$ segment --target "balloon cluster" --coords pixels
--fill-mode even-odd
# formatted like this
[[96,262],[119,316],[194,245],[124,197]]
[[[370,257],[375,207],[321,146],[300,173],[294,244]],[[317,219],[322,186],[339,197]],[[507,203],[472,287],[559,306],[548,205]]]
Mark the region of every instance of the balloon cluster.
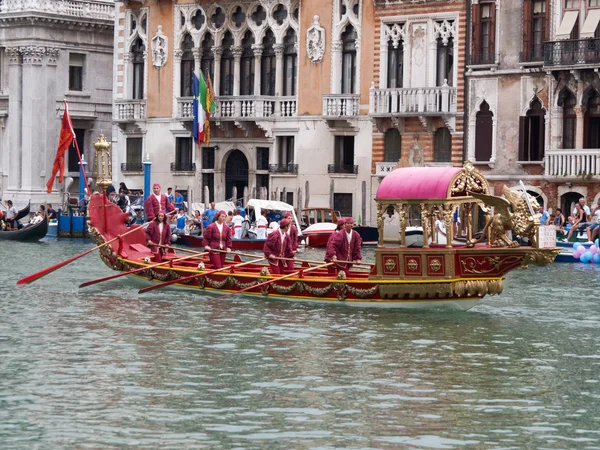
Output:
[[588,248],[586,248],[583,244],[579,243],[573,243],[573,257],[583,263],[595,263],[600,264],[600,244],[598,239],[596,239],[595,243]]

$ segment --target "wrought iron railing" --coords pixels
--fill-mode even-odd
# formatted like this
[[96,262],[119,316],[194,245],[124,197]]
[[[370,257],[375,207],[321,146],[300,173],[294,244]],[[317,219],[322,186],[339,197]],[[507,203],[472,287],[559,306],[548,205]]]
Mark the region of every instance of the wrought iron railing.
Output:
[[270,164],[269,167],[269,173],[290,174],[297,174],[298,172],[298,165],[296,164]]
[[572,66],[586,64],[595,64],[600,63],[600,39],[581,39],[579,40],[565,40],[549,42],[544,43],[544,66]]
[[175,162],[170,165],[171,172],[195,172],[196,170],[196,165],[195,163],[185,162]]
[[357,174],[358,172],[358,165],[351,165],[329,164],[328,167],[328,173],[333,174]]
[[121,171],[124,172],[142,172],[143,170],[143,164],[141,163],[122,163],[121,166]]

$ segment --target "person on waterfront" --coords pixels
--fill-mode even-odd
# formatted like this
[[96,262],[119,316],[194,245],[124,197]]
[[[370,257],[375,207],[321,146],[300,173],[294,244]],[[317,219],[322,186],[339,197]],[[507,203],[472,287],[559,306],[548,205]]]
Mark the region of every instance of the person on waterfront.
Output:
[[128,213],[130,208],[130,200],[128,195],[124,192],[120,192],[118,195],[117,205],[123,212]]
[[547,221],[548,223],[549,214],[547,210],[546,209],[545,211],[543,206],[540,206],[538,210],[538,211],[540,215],[540,225],[546,225]]
[[186,216],[184,211],[182,207],[177,210],[176,221],[176,229],[178,233],[183,233],[185,229],[186,225]]
[[265,217],[262,213],[262,210],[261,213],[257,215],[255,222],[257,232],[256,233],[257,239],[266,239],[266,231],[268,223],[267,219]]
[[204,228],[204,224],[202,216],[199,210],[195,210],[194,215],[194,217],[192,221],[192,229],[197,230],[199,230],[199,234],[202,235],[203,233]]
[[156,216],[160,210],[165,211],[169,213],[174,211],[174,207],[168,199],[167,195],[160,193],[161,189],[160,184],[156,183],[153,186],[153,193],[146,200],[144,204],[144,209],[146,216],[146,221],[152,221]]
[[586,231],[588,238],[588,244],[592,244],[595,238],[599,231],[600,223],[600,199],[599,199],[596,206],[593,211],[591,215],[592,215],[591,223],[586,227]]
[[111,199],[112,194],[116,192],[115,186],[111,184],[106,188],[105,193],[106,197],[110,199]]
[[565,222],[566,220],[564,215],[562,212],[561,208],[556,208],[555,216],[553,224],[556,226],[557,231],[562,231],[564,230]]
[[39,207],[39,212],[42,219],[46,217],[46,210],[44,205],[42,203]]
[[53,209],[51,204],[47,204],[46,207],[46,212],[48,219],[48,221],[55,220],[57,219],[57,214],[55,210]]
[[[290,244],[292,251],[290,258],[294,258],[299,246],[298,241],[298,230],[293,220],[293,216],[292,216],[291,212],[286,212],[283,217],[290,222],[287,233],[290,239]],[[289,271],[294,269],[294,260],[288,260],[287,264]]]
[[361,250],[361,239],[359,234],[352,229],[354,224],[353,218],[350,217],[345,219],[343,229],[333,235],[327,247],[325,261],[335,263],[328,270],[329,274],[343,271],[348,276],[353,263],[360,264],[362,259]]
[[183,196],[177,189],[175,192],[175,196],[174,205],[176,209],[183,209],[185,213],[185,205],[184,201],[185,201]]
[[167,190],[167,197],[171,203],[174,203],[174,199],[172,189],[172,187],[168,187]]
[[9,229],[15,229],[18,227],[16,219],[18,212],[17,208],[13,206],[13,204],[12,200],[7,200],[6,203],[8,207],[6,213],[6,217],[5,221],[8,228]]
[[585,223],[586,213],[584,208],[582,208],[581,203],[576,203],[573,212],[573,214],[569,217],[569,221],[571,225],[569,232],[567,236],[567,242],[571,239],[573,233],[578,231],[580,223]]
[[214,268],[217,269],[224,267],[225,262],[226,252],[230,252],[232,244],[231,235],[231,229],[225,224],[227,213],[223,210],[221,210],[216,213],[216,219],[205,230],[203,237],[203,243],[205,250],[209,252],[209,258]]
[[241,215],[239,210],[236,209],[232,218],[233,232],[233,238],[237,239],[241,239],[242,237],[242,231],[244,219]]
[[0,231],[4,231],[6,230],[6,226],[4,214],[0,209]]
[[263,248],[263,252],[269,263],[269,269],[271,274],[283,274],[285,269],[287,266],[287,262],[280,259],[281,258],[293,258],[294,255],[289,237],[287,232],[290,225],[290,221],[286,219],[282,219],[279,224],[279,229],[273,232],[268,235]]
[[145,231],[145,233],[147,244],[154,255],[155,262],[163,262],[163,255],[166,254],[168,249],[161,246],[169,246],[171,239],[171,229],[169,225],[166,221],[166,214],[164,210],[159,210]]
[[130,195],[131,193],[129,189],[127,187],[125,183],[126,182],[120,182],[119,185],[119,194],[121,194]]
[[227,214],[226,220],[226,224],[230,227],[232,227],[233,213],[232,211],[228,211]]
[[242,207],[241,202],[238,202],[236,208],[237,212],[238,211],[242,218],[245,218],[246,216],[246,212],[244,208]]
[[215,217],[218,211],[215,207],[215,203],[211,201],[210,205],[210,209],[206,209],[204,213],[207,219],[208,223],[209,224],[213,223],[215,219]]

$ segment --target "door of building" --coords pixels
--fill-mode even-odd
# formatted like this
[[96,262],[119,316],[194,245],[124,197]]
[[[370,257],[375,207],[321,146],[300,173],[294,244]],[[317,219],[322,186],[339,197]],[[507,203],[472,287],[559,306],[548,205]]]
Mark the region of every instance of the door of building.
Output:
[[226,164],[225,176],[226,186],[226,199],[232,198],[234,185],[237,189],[237,197],[242,199],[244,187],[248,186],[248,161],[245,155],[239,150],[233,150],[228,157]]

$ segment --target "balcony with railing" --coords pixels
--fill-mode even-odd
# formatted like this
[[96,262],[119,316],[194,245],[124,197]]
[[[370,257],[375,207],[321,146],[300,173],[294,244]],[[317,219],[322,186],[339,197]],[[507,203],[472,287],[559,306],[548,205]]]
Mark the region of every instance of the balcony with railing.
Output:
[[146,100],[115,100],[115,122],[129,122],[142,121],[146,119]]
[[358,165],[336,164],[329,164],[328,167],[328,173],[331,174],[358,174]]
[[575,178],[579,177],[583,179],[592,179],[592,176],[596,181],[600,175],[600,149],[558,149],[546,151],[545,158],[545,177],[552,177]]
[[192,162],[188,162],[180,161],[179,162],[175,162],[170,164],[170,168],[171,172],[195,172],[196,170],[196,164]]
[[50,1],[32,0],[0,0],[0,13],[12,14],[27,13],[39,13],[60,16],[65,19],[71,18],[104,20],[114,22],[115,10],[114,0],[54,0]]
[[[233,96],[231,97],[217,97],[215,100],[215,111],[212,117],[218,120],[249,120],[266,119],[278,117],[292,117],[296,116],[297,101],[295,96],[291,97],[257,96]],[[190,97],[181,97],[177,99],[177,118],[184,121],[193,120],[193,99]]]
[[440,87],[422,88],[418,88],[370,89],[370,115],[382,117],[399,116],[444,115],[452,115],[456,113],[457,108],[456,104],[457,92],[456,88],[445,85]]
[[297,175],[298,173],[298,165],[296,164],[270,164],[269,167],[269,173],[274,174],[288,174]]
[[139,162],[141,163],[121,163],[121,172],[125,173],[128,172],[143,172],[143,163]]
[[323,116],[328,117],[351,117],[359,115],[359,95],[355,94],[328,94],[323,96]]
[[396,168],[398,167],[398,162],[377,162],[376,165],[376,175],[380,177],[383,177],[390,173]]
[[597,65],[600,61],[600,39],[580,39],[578,40],[565,40],[549,42],[544,42],[544,67],[551,67],[580,66],[591,65]]

